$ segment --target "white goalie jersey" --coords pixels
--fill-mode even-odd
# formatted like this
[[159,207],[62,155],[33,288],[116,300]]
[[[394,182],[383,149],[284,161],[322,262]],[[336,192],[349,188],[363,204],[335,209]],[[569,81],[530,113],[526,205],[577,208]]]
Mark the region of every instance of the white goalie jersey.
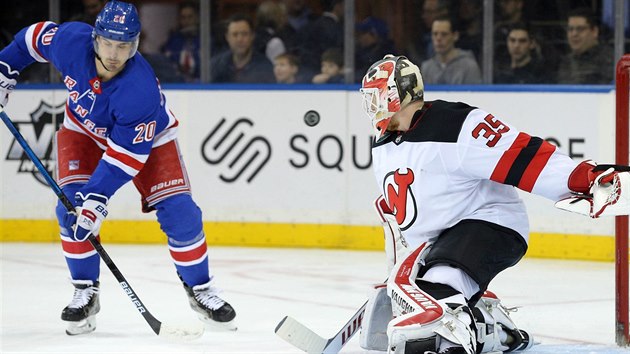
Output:
[[410,246],[414,247],[439,235],[444,230],[465,219],[475,219],[487,221],[515,230],[527,241],[529,232],[528,219],[526,209],[515,188],[543,196],[555,202],[570,195],[568,180],[571,173],[578,164],[551,144],[540,138],[521,132],[502,119],[477,108],[465,104],[437,100],[425,103],[424,109],[415,113],[409,131],[393,133],[383,141],[374,144],[372,150],[374,171],[382,193],[385,198]]

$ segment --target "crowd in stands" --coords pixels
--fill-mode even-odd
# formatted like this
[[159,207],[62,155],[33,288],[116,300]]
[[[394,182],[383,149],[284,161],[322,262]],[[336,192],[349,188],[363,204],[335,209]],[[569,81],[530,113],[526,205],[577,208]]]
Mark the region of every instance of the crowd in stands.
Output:
[[[390,53],[407,56],[420,66],[426,84],[479,84],[483,82],[483,0],[408,0],[414,7],[409,8],[417,18],[412,31],[407,31],[404,43],[394,41],[395,35],[392,16],[379,12],[356,18],[354,43],[344,43],[344,0],[321,0],[316,10],[305,0],[266,0],[257,3],[255,13],[234,13],[213,24],[210,54],[210,83],[312,83],[317,84],[346,83],[349,77],[358,82],[372,63]],[[612,84],[614,59],[612,42],[614,23],[611,19],[612,0],[551,2],[516,0],[495,0],[492,83],[521,84]],[[198,0],[177,1],[176,25],[164,40],[159,52],[142,52],[162,82],[200,83],[200,25]],[[82,11],[67,17],[68,21],[81,21],[92,24],[106,0],[81,0]],[[354,68],[344,66],[344,45],[354,45]],[[0,47],[10,39],[11,32],[3,27]],[[41,69],[34,75],[26,75],[34,83],[39,76],[44,82],[48,76],[41,76]],[[626,32],[626,44],[630,33]]]

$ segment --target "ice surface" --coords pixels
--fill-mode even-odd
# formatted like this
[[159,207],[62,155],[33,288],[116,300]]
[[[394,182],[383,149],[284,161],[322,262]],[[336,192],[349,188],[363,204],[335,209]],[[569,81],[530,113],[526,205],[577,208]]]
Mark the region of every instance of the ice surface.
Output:
[[[101,311],[97,317],[97,330],[91,334],[71,337],[64,333],[65,325],[60,319],[61,310],[70,301],[73,291],[59,244],[0,243],[0,278],[1,282],[0,353],[300,353],[296,349],[275,335],[274,328],[285,315],[292,316],[326,338],[333,336],[364,301],[370,284],[378,282],[385,278],[385,259],[383,253],[356,251],[210,247],[210,262],[218,283],[224,290],[223,297],[236,308],[239,331],[233,332],[213,332],[209,330],[198,340],[187,342],[168,341],[155,335],[127,297],[104,264],[101,269]],[[629,349],[617,348],[614,343],[614,265],[609,263],[527,259],[498,276],[490,287],[509,306],[523,306],[513,316],[517,325],[531,332],[540,343],[528,353],[544,354],[571,353],[630,353]],[[185,293],[177,278],[166,245],[105,245],[105,248],[140,298],[155,317],[170,325],[196,324],[196,316],[189,307]],[[358,346],[358,336],[351,340],[341,353],[368,353]]]

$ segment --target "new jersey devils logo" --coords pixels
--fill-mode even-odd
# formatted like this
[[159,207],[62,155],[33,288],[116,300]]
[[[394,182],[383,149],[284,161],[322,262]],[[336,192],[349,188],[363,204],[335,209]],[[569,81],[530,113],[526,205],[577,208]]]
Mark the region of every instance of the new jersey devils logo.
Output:
[[396,171],[388,173],[385,177],[383,183],[383,188],[388,205],[393,212],[400,227],[403,231],[409,228],[415,222],[417,215],[417,208],[415,198],[412,192],[411,186],[414,181],[414,173],[410,168],[405,171],[401,171],[401,169],[397,169]]

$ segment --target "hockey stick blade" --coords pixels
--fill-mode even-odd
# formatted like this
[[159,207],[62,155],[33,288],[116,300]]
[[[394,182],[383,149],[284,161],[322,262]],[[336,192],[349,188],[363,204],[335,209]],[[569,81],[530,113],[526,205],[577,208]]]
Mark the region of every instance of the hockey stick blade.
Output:
[[178,326],[170,325],[162,323],[158,334],[159,336],[167,339],[181,341],[181,340],[186,341],[193,340],[199,338],[204,333],[205,329],[203,324],[199,324],[198,326]]
[[289,343],[309,354],[319,354],[323,353],[329,341],[320,336],[293,318],[286,315],[285,317],[277,326],[275,330],[276,334]]
[[353,336],[357,333],[361,326],[367,303],[366,301],[336,335],[329,339],[323,338],[301,323],[289,316],[287,316],[276,326],[275,333],[284,340],[298,348],[310,354],[337,354]]

